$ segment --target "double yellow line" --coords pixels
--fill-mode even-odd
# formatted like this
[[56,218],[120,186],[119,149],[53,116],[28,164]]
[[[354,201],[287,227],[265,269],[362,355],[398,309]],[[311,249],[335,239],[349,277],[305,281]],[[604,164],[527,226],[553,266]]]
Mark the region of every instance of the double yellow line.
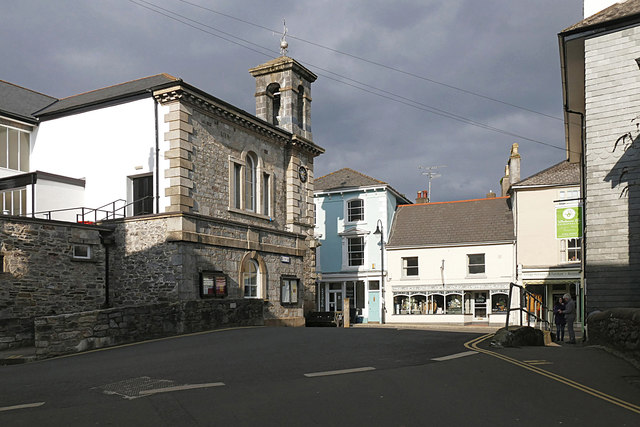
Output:
[[584,385],[562,376],[545,370],[538,367],[498,353],[478,347],[478,344],[494,335],[493,332],[479,337],[464,344],[466,348],[500,359],[538,374],[569,386],[573,388],[628,410],[640,414],[640,406],[635,405],[618,398]]

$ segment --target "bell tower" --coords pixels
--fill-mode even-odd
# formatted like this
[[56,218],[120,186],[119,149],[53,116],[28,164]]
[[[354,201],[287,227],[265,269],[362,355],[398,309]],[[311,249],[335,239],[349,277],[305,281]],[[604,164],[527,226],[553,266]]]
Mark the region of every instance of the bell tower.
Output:
[[311,122],[311,83],[316,80],[317,76],[295,60],[286,56],[286,41],[282,40],[281,46],[282,56],[249,70],[251,74],[256,80],[256,116],[293,134],[312,141]]

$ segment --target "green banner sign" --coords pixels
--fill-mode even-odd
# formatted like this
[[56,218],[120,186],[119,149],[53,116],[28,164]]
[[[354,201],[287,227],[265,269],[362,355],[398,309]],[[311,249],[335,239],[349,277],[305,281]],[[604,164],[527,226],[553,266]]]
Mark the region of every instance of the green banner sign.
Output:
[[556,208],[556,238],[560,239],[575,238],[582,237],[582,207],[576,206],[572,207],[562,207]]

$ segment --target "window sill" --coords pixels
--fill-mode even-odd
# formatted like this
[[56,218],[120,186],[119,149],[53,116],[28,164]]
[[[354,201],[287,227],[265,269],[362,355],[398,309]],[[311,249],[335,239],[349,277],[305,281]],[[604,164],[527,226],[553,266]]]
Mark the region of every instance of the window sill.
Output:
[[403,276],[399,279],[402,280],[411,281],[416,280],[420,280],[420,277],[418,276]]
[[228,206],[228,211],[242,215],[251,217],[263,220],[270,222],[273,222],[273,218],[269,216],[253,212],[235,208],[229,207]]
[[79,258],[71,257],[71,261],[73,262],[90,263],[97,263],[98,261],[97,259],[91,258]]
[[467,274],[466,277],[468,279],[486,279],[487,277],[486,273],[478,273],[476,274]]

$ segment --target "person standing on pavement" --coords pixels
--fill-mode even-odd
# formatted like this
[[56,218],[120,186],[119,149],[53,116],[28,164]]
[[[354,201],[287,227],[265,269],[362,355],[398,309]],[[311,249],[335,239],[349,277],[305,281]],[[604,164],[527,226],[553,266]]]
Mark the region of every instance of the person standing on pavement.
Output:
[[565,306],[563,298],[558,298],[553,308],[554,317],[556,328],[556,341],[563,342],[564,340],[564,331],[566,322],[565,315],[562,311],[565,310]]
[[565,309],[560,311],[564,315],[567,326],[567,330],[569,337],[569,344],[576,344],[575,337],[574,326],[574,322],[576,318],[576,306],[575,301],[571,298],[570,294],[566,293],[563,297],[565,304]]

